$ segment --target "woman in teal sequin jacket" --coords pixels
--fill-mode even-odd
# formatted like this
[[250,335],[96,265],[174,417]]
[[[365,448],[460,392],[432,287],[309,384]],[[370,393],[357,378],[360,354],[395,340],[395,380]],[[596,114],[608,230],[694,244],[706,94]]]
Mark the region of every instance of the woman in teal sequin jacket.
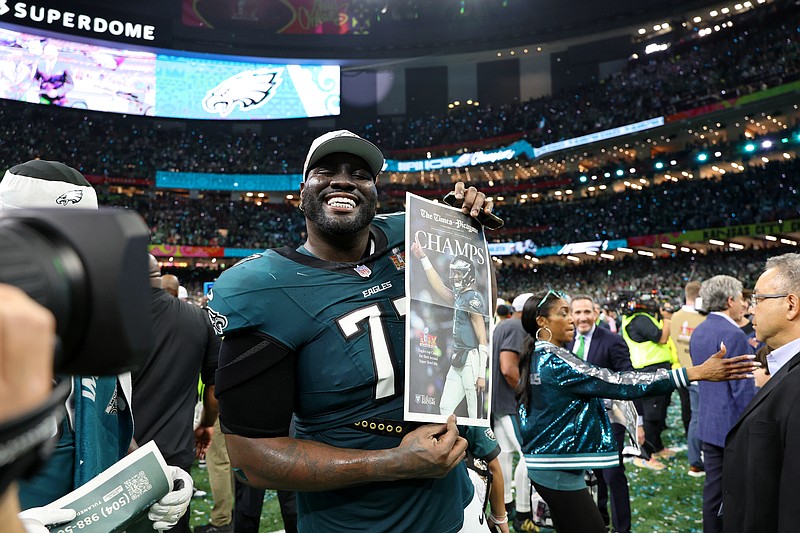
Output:
[[611,427],[602,398],[627,399],[669,393],[675,388],[688,386],[690,381],[706,379],[712,381],[747,378],[756,367],[749,355],[723,359],[725,352],[724,348],[701,366],[671,370],[661,369],[655,372],[616,372],[588,364],[563,347],[574,338],[574,325],[568,303],[560,293],[549,291],[529,299],[523,308],[522,325],[530,336],[520,361],[520,383],[517,390],[522,420],[521,428],[522,446],[529,475],[535,488],[549,506],[556,530],[560,533],[603,533],[607,529],[585,483],[585,470],[611,467],[619,464],[619,455],[612,437]]

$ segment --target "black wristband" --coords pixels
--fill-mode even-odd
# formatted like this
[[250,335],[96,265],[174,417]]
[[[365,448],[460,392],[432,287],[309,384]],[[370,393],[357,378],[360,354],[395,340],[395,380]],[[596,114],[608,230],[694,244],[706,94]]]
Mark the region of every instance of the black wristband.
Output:
[[64,403],[71,390],[71,382],[68,380],[58,385],[44,404],[32,411],[21,416],[0,424],[0,495],[4,492],[10,484],[21,477],[30,476],[47,458],[55,447],[54,431],[65,414]]

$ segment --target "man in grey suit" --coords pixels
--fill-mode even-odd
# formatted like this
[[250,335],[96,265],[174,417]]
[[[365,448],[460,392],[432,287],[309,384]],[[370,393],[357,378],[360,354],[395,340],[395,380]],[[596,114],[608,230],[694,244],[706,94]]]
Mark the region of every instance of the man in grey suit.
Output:
[[770,258],[766,264],[766,270],[757,281],[752,298],[757,339],[766,343],[773,351],[766,357],[772,377],[758,392],[727,435],[723,460],[722,501],[723,532],[740,533],[755,531],[786,533],[797,531],[800,520],[800,507],[797,503],[797,480],[800,476],[800,364],[800,254],[792,253]]

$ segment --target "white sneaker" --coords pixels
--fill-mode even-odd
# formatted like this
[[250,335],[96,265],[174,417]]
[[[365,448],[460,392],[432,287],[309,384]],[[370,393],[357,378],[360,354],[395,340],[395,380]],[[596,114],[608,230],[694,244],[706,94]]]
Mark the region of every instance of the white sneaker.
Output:
[[705,476],[705,472],[703,468],[702,467],[690,466],[687,472],[688,475],[692,477],[701,477]]

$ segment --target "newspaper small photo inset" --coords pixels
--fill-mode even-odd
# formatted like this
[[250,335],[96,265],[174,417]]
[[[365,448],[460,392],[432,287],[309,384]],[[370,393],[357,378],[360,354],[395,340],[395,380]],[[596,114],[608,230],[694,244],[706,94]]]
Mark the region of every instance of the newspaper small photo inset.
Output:
[[73,509],[77,512],[76,518],[70,522],[49,527],[50,533],[106,533],[154,531],[146,515],[151,505],[160,499],[172,490],[172,479],[165,461],[155,442],[151,441],[131,453],[85,484],[47,506],[52,508]]
[[450,413],[456,413],[459,424],[488,427],[491,413],[490,369],[491,355],[490,319],[493,308],[490,277],[490,259],[482,226],[475,220],[457,209],[406,193],[406,292],[408,299],[406,319],[406,373],[404,413],[405,420],[427,422],[445,422]]

